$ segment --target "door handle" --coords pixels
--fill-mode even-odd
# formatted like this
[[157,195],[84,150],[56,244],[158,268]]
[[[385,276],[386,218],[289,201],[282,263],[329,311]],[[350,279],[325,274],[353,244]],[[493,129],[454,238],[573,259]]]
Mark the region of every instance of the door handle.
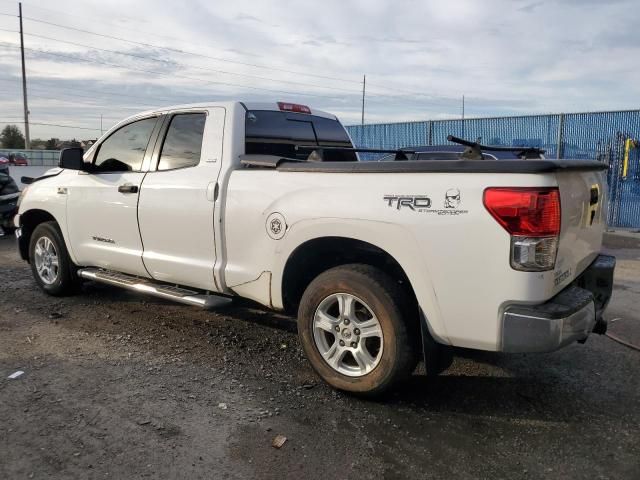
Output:
[[215,202],[217,199],[219,191],[219,187],[218,183],[214,182],[210,182],[207,186],[206,192],[207,200],[211,202]]
[[138,191],[138,186],[129,184],[123,184],[125,185],[120,185],[118,188],[118,192],[123,193],[137,193]]

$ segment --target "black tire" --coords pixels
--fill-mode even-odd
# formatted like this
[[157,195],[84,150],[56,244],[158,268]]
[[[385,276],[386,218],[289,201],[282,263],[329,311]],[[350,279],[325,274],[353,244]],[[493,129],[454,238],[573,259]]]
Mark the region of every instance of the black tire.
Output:
[[[29,246],[29,260],[34,278],[39,287],[48,294],[54,296],[62,296],[71,294],[77,291],[80,282],[76,274],[77,268],[72,262],[70,258],[61,232],[57,223],[52,221],[39,224],[34,230],[31,236]],[[53,281],[47,282],[39,272],[36,263],[36,246],[39,240],[44,238],[48,239],[52,244],[55,250],[58,262],[57,274],[55,274]]]
[[[313,368],[323,380],[336,389],[367,396],[375,396],[387,391],[409,377],[416,367],[419,356],[420,333],[417,314],[413,309],[405,291],[389,276],[375,267],[361,264],[350,264],[333,268],[324,272],[314,279],[303,294],[298,313],[298,333],[303,349]],[[340,293],[345,293],[361,299],[377,318],[382,332],[381,353],[377,364],[370,372],[357,376],[344,375],[325,361],[314,338],[314,317],[323,300]],[[336,343],[341,334],[335,334]]]

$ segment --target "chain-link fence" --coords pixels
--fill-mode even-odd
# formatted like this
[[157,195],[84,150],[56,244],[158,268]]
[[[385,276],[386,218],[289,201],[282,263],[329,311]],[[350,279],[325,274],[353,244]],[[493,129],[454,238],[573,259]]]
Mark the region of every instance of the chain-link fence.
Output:
[[[617,227],[640,228],[640,150],[638,142],[640,138],[640,110],[625,111],[560,114],[442,120],[348,126],[347,130],[358,147],[393,149],[404,147],[447,144],[446,135],[452,135],[493,145],[512,146],[531,146],[545,149],[547,158],[570,159],[597,159],[610,165],[608,176],[610,192],[609,225]],[[360,156],[366,159],[375,158]]]
[[26,158],[28,166],[45,166],[54,167],[58,165],[60,150],[36,150],[14,149],[0,149],[0,157],[4,157],[8,159],[11,154]]
[[640,136],[640,110],[626,111],[540,115],[442,120],[348,126],[347,130],[358,147],[381,148],[396,148],[412,146],[447,144],[446,135],[452,135],[472,140],[479,140],[486,144],[510,146],[531,146],[544,148],[548,158],[565,158],[578,159],[595,158],[597,146],[604,141],[608,141],[619,133]]

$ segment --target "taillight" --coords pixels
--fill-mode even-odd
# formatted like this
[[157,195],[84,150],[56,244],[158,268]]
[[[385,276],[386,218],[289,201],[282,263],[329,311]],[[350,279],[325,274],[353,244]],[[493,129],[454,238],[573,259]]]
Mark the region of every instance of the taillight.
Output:
[[493,187],[485,190],[484,197],[484,204],[488,211],[511,236],[511,265],[515,270],[530,271],[539,271],[550,270],[554,268],[560,230],[561,213],[560,200],[558,188],[554,187],[525,188],[519,187],[506,188],[502,187]]
[[311,114],[311,110],[308,106],[297,104],[281,102],[277,102],[278,106],[281,111],[287,111],[299,113]]

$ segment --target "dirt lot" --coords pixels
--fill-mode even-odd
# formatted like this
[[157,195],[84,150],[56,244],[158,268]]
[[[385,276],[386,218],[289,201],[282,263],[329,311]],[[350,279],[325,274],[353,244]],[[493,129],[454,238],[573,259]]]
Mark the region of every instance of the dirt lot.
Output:
[[[27,265],[18,259],[12,238],[0,238],[0,479],[8,478],[377,478],[640,478],[640,353],[602,336],[592,336],[584,346],[576,344],[553,354],[508,356],[460,350],[452,368],[445,375],[432,380],[416,374],[409,385],[382,402],[365,401],[340,394],[319,382],[301,353],[292,320],[239,303],[215,314],[139,296],[104,286],[88,285],[82,295],[61,299],[47,297],[36,288]],[[634,242],[611,242],[619,259],[616,292],[607,317],[614,320],[612,332],[640,344],[640,250]],[[270,444],[277,433],[289,438],[280,450]],[[26,373],[13,381],[6,377],[19,369]]]

